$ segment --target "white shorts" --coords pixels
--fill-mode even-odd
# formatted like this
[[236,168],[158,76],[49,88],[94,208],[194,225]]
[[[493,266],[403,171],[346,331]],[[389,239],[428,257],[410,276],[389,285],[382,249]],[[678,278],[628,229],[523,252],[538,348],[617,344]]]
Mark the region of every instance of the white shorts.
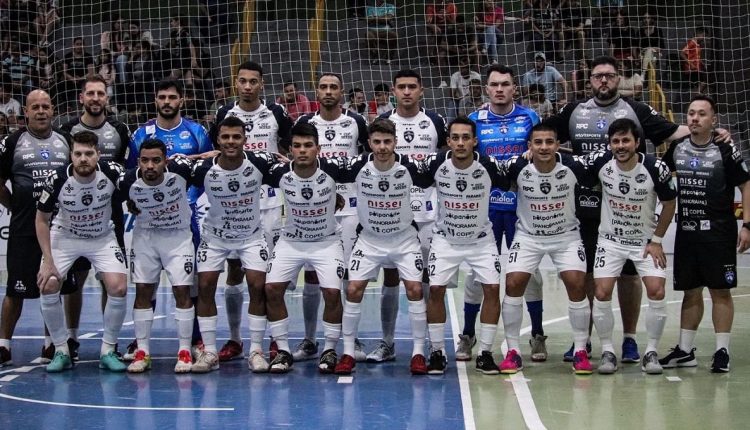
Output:
[[80,257],[84,257],[89,260],[97,273],[118,273],[127,274],[128,272],[125,262],[125,256],[117,241],[113,230],[101,237],[85,239],[72,237],[58,233],[53,230],[50,235],[52,257],[59,273],[64,278],[75,261]]
[[534,237],[517,232],[508,253],[507,273],[519,272],[534,273],[537,269],[544,255],[549,255],[558,272],[573,270],[586,272],[586,254],[579,234],[577,231],[572,234],[565,234],[560,237]]
[[483,284],[499,284],[501,269],[500,258],[492,233],[474,243],[466,244],[450,244],[443,235],[434,235],[428,260],[428,272],[430,280],[430,285],[445,286],[456,286],[452,281],[457,274],[461,263],[466,263],[474,272],[476,280]]
[[268,252],[273,252],[274,247],[280,236],[282,225],[282,206],[265,209],[261,209],[260,213],[261,217],[261,222],[264,233],[264,237],[268,248]]
[[341,236],[344,252],[344,261],[348,261],[352,252],[354,244],[357,239],[357,228],[359,224],[359,219],[357,213],[349,215],[337,215],[336,219],[341,229]]
[[269,265],[266,279],[266,283],[286,283],[295,279],[303,266],[310,265],[316,271],[321,288],[334,288],[339,289],[345,272],[345,267],[343,257],[343,247],[339,239],[320,242],[304,242],[288,241],[281,237],[276,245]]
[[207,235],[203,235],[201,242],[196,253],[196,260],[198,272],[223,272],[226,260],[231,255],[241,261],[244,270],[252,270],[265,272],[267,268],[269,258],[269,254],[265,240],[262,236],[245,240],[231,241],[218,239]]
[[158,284],[162,268],[166,271],[170,284],[174,286],[189,286],[193,284],[195,260],[195,252],[193,246],[191,229],[187,228],[182,230],[168,229],[164,230],[156,229],[136,229],[133,233],[132,238],[130,267],[132,283]]
[[418,232],[418,236],[423,255],[425,261],[428,259],[432,240],[434,232],[435,221],[433,220],[431,221],[417,222]]
[[379,269],[385,266],[398,269],[400,278],[409,281],[422,282],[423,259],[416,231],[411,234],[403,234],[400,239],[395,237],[393,241],[385,242],[376,240],[360,235],[355,244],[349,263],[349,280],[366,280],[377,278]]
[[644,247],[625,246],[599,236],[594,264],[594,278],[598,278],[619,277],[626,260],[632,260],[637,270],[638,274],[642,277],[650,276],[666,278],[666,270],[655,266],[653,259],[649,256],[643,259]]

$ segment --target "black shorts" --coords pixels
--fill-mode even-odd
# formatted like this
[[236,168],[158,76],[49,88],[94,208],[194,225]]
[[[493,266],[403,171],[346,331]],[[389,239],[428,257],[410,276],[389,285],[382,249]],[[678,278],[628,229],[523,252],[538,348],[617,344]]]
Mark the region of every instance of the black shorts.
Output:
[[[19,236],[11,235],[8,240],[7,253],[7,257],[8,277],[6,294],[11,297],[17,297],[25,299],[32,299],[39,298],[40,294],[37,284],[37,278],[42,258],[42,252],[35,236]],[[76,290],[75,283],[71,284],[64,282],[60,292],[63,294],[70,294]]]
[[[599,219],[589,218],[579,218],[580,222],[580,232],[585,251],[587,262],[587,274],[593,274],[594,265],[598,236],[598,232],[600,221]],[[638,274],[637,270],[634,264],[631,260],[626,260],[622,270],[621,275],[630,276],[637,276]]]
[[737,256],[734,242],[693,243],[676,240],[674,252],[674,290],[679,291],[684,291],[706,286],[711,289],[729,289],[737,287],[737,270],[736,266]]

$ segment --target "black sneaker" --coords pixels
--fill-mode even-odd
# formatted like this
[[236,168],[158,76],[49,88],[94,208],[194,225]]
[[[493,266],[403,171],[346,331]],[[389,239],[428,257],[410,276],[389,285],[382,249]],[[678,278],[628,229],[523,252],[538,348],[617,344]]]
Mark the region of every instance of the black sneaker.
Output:
[[711,367],[711,372],[716,373],[729,373],[729,357],[728,352],[725,348],[721,348],[714,353],[712,362]]
[[444,374],[447,364],[447,358],[443,354],[441,350],[435,350],[430,354],[428,366],[428,374],[435,375],[439,375]]
[[12,358],[10,349],[9,349],[5,347],[0,347],[0,368],[12,365]]
[[293,358],[291,354],[287,351],[283,350],[279,350],[276,356],[270,364],[269,371],[271,373],[286,373],[292,369],[293,363]]
[[334,372],[338,359],[335,349],[328,349],[323,352],[320,358],[319,363],[319,372],[323,374],[330,374]]
[[55,344],[51,344],[47,346],[42,348],[40,356],[40,363],[44,364],[48,364],[49,363],[53,360],[55,353]]
[[67,343],[69,350],[70,356],[72,361],[78,361],[79,359],[79,354],[78,349],[79,351],[80,343],[72,338],[68,338]]
[[119,360],[124,362],[122,353],[118,350],[118,345],[117,342],[114,346],[114,350],[113,353],[117,358]]
[[659,360],[659,364],[664,368],[687,367],[693,367],[697,366],[697,361],[694,354],[696,348],[692,348],[690,352],[687,352],[680,349],[679,345],[677,345],[671,349],[669,354],[665,357]]
[[480,355],[477,356],[476,361],[476,371],[481,372],[486,375],[495,375],[500,373],[499,369],[490,351],[482,351]]

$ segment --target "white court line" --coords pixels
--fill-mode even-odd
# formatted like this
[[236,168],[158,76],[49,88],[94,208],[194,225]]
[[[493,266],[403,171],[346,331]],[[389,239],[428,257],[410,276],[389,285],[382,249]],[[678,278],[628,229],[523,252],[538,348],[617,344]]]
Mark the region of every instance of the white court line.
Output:
[[[466,367],[466,362],[462,361],[456,361],[457,370],[464,420],[464,425],[466,430],[475,430],[476,426],[468,378]],[[448,303],[449,312],[450,316],[454,342],[458,340],[459,328],[460,326],[458,320],[455,302],[454,289],[450,289],[450,293]]]
[[175,407],[140,407],[122,406],[100,405],[77,404],[73,403],[54,402],[18,397],[0,393],[0,397],[12,400],[45,405],[83,408],[119,410],[138,410],[161,411],[234,411],[234,408],[207,408]]
[[7,375],[0,378],[0,382],[8,382],[12,381],[21,375]]
[[340,376],[339,378],[338,376],[337,383],[340,384],[351,384],[353,381],[353,377],[351,376]]

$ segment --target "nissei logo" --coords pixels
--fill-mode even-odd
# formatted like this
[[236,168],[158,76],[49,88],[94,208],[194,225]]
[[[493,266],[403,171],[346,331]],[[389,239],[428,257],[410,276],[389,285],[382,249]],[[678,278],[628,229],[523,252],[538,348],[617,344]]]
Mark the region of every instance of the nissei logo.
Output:
[[564,201],[559,202],[551,203],[531,203],[530,206],[531,211],[538,212],[543,212],[554,211],[564,209],[565,205]]
[[367,205],[368,203],[368,208],[383,209],[397,209],[401,208],[401,200],[393,201],[378,201],[368,200]]

